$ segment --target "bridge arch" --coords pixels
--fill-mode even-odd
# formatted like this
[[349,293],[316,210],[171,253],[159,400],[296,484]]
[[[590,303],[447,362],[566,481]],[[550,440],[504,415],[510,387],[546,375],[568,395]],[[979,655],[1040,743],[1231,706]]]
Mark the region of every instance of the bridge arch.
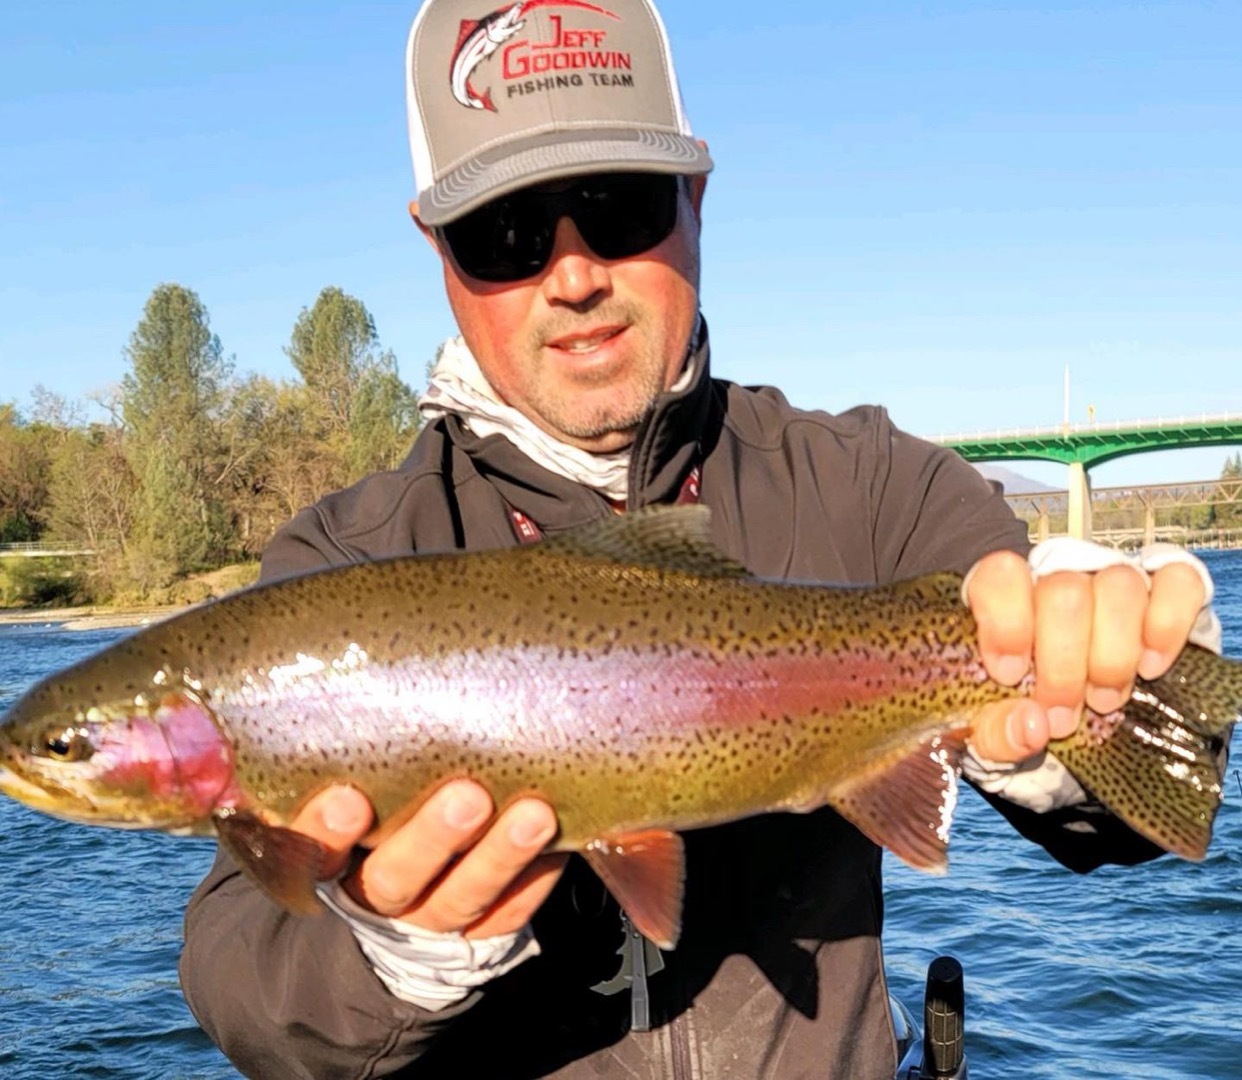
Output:
[[1232,445],[1242,445],[1242,414],[1201,415],[1196,417],[1085,424],[932,437],[931,441],[954,449],[968,461],[1043,460],[1068,464],[1069,532],[1082,538],[1091,536],[1089,467],[1128,455],[1169,449]]

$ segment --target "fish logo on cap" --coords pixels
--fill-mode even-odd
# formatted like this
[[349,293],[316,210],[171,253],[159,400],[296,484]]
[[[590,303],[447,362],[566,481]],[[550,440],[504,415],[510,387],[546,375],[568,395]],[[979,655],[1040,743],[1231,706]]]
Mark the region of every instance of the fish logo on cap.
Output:
[[489,88],[480,93],[470,83],[476,68],[524,29],[526,13],[541,7],[563,7],[579,9],[617,19],[617,14],[583,0],[519,0],[510,6],[498,9],[478,20],[463,20],[450,67],[450,84],[454,98],[465,107],[478,110],[497,111]]

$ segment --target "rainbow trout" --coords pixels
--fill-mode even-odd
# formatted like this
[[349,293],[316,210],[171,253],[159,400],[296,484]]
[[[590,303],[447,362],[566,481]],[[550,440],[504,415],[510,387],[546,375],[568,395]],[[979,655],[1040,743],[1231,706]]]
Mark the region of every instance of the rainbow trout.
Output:
[[[285,827],[312,794],[334,781],[355,785],[371,799],[378,817],[372,845],[402,823],[446,779],[471,776],[486,785],[500,808],[522,794],[540,794],[556,808],[561,829],[550,849],[582,852],[646,936],[670,948],[679,933],[684,862],[677,832],[770,811],[809,811],[827,804],[916,868],[943,868],[962,748],[980,707],[1030,690],[1004,688],[986,678],[957,575],[936,575],[881,588],[831,588],[757,580],[710,545],[707,510],[683,506],[631,513],[537,545],[495,552],[411,557],[334,569],[251,588],[152,626],[35,685],[0,724],[0,790],[34,808],[79,822],[217,835],[234,857],[277,902],[298,913],[317,910],[318,845]],[[1050,749],[1086,788],[1141,834],[1182,857],[1202,858],[1221,797],[1221,753],[1242,702],[1242,665],[1189,646],[1169,675],[1137,686],[1124,711],[1086,718],[1076,734]]]

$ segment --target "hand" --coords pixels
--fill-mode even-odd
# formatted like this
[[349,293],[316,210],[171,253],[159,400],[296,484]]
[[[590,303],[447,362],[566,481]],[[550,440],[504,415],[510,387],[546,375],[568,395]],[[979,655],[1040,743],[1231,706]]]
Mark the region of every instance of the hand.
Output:
[[[539,856],[558,828],[555,815],[548,803],[528,797],[510,804],[493,822],[493,802],[484,788],[468,780],[454,780],[437,791],[412,818],[368,853],[343,883],[354,900],[369,909],[434,932],[463,932],[467,937],[482,938],[516,931],[527,923],[552,890],[564,866],[567,855]],[[368,801],[357,789],[338,785],[316,795],[297,816],[291,827],[319,841],[326,848],[325,877],[335,876],[345,865],[353,848],[371,829],[374,814]]]
[[1034,663],[1035,681],[1034,697],[1003,703],[987,711],[976,725],[971,741],[978,755],[996,761],[1021,761],[1043,750],[1050,739],[1064,738],[1075,731],[1084,705],[1099,713],[1111,712],[1129,699],[1135,675],[1152,680],[1167,671],[1183,648],[1206,597],[1203,582],[1192,566],[1169,564],[1151,575],[1150,593],[1138,570],[1121,564],[1092,573],[1063,572],[1051,574],[1033,585],[1027,561],[1013,552],[998,551],[978,561],[969,582],[968,602],[978,625],[979,644],[986,670],[994,680],[1009,687],[1019,684]]

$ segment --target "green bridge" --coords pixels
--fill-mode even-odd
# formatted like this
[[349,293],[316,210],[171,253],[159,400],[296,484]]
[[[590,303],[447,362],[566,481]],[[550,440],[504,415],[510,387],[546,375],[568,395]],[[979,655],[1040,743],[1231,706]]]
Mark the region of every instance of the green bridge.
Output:
[[1069,533],[1081,537],[1091,536],[1090,466],[1127,455],[1163,450],[1224,445],[1242,445],[1242,414],[1203,415],[1199,416],[1111,423],[1067,424],[1051,427],[952,435],[934,436],[929,440],[954,449],[968,461],[1041,460],[1068,464]]

